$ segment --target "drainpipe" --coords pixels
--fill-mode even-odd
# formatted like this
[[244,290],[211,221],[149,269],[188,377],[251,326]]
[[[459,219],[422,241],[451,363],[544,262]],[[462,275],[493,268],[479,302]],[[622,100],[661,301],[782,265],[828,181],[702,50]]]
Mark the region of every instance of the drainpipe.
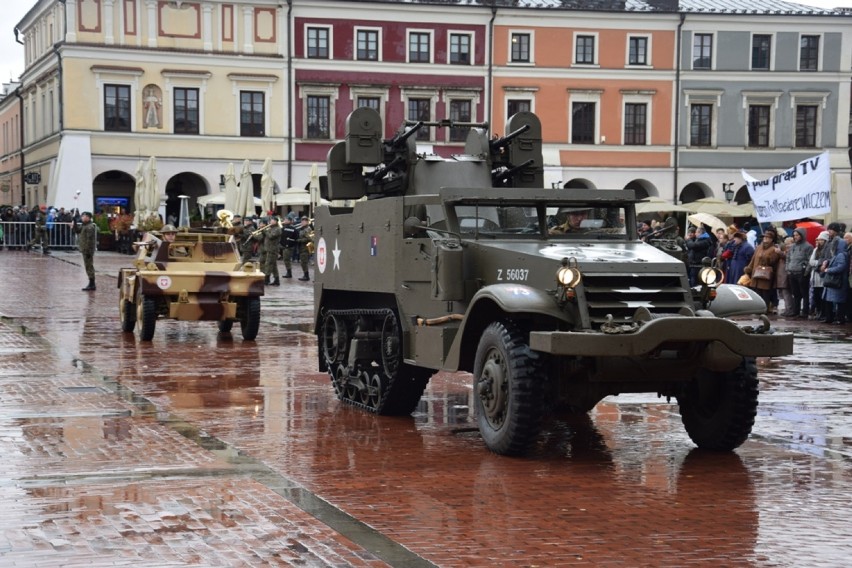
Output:
[[[20,85],[13,94],[18,98],[20,111],[19,116],[20,167],[20,182],[21,186],[20,205],[25,206],[25,187],[24,178],[25,174],[24,131],[25,126],[23,98]],[[16,36],[18,31],[16,28]]]
[[679,15],[680,19],[677,29],[676,48],[676,77],[674,125],[674,145],[673,168],[673,203],[678,204],[678,192],[679,182],[678,178],[679,158],[679,131],[680,115],[681,111],[680,104],[680,96],[681,90],[680,86],[681,64],[682,38],[682,27],[685,20],[686,14],[682,11]]
[[486,122],[490,122],[492,118],[493,106],[492,95],[493,97],[493,26],[497,13],[497,7],[492,3],[491,10],[492,14],[489,23],[489,39],[488,62],[487,107],[487,111]]
[[62,39],[53,46],[54,53],[56,54],[58,62],[58,92],[57,92],[59,104],[58,103],[59,123],[58,127],[60,140],[60,146],[64,127],[64,93],[63,66],[62,57],[60,51],[60,46],[64,44],[67,33],[67,7],[66,0],[58,0],[63,6],[63,26]]
[[286,139],[287,149],[287,188],[292,187],[293,153],[293,121],[294,103],[293,101],[294,91],[292,79],[292,47],[293,43],[291,35],[292,33],[292,11],[293,5],[292,0],[287,0],[288,9],[287,16],[287,88],[288,92],[287,133]]

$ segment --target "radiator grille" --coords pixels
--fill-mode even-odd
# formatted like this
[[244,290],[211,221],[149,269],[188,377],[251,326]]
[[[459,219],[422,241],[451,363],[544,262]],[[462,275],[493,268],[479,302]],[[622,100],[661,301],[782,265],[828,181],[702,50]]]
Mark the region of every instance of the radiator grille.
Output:
[[583,274],[583,293],[592,325],[602,323],[610,313],[616,323],[630,321],[637,308],[644,306],[654,314],[675,314],[684,307],[692,308],[691,293],[687,287],[685,279],[676,274]]

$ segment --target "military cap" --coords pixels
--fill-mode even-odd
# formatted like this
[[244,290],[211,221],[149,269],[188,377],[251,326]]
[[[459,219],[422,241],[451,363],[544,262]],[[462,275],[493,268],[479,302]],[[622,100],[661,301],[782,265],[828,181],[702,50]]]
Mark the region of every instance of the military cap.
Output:
[[166,224],[161,228],[160,232],[163,233],[177,233],[177,230],[174,226],[170,224]]
[[92,213],[88,211],[85,211],[81,213],[81,216],[87,216],[92,217]]

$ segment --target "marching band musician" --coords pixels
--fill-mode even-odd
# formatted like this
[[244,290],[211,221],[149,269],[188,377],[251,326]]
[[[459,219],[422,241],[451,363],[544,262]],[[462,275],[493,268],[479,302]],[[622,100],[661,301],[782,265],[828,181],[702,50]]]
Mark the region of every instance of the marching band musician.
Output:
[[308,245],[312,242],[312,229],[309,223],[310,219],[306,216],[303,216],[300,221],[298,242],[300,247],[299,258],[301,267],[303,271],[303,276],[298,279],[302,281],[309,281],[310,278],[308,270],[311,253]]
[[277,263],[279,252],[281,232],[277,217],[272,216],[268,218],[268,228],[262,232],[264,253],[262,260],[263,271],[266,275],[265,280],[267,285],[280,286],[280,277]]

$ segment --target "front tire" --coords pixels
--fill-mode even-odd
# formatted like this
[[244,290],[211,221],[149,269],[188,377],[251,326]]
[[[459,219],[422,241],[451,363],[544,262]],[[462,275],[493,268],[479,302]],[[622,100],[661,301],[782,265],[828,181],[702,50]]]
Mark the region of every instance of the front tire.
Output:
[[743,444],[751,433],[758,407],[758,382],[756,365],[753,358],[744,358],[739,367],[729,372],[714,373],[706,371],[691,382],[677,398],[683,423],[688,435],[699,448],[718,451],[731,451]]
[[245,299],[244,310],[240,322],[242,335],[244,340],[250,341],[255,339],[258,333],[260,320],[260,309],[261,305],[260,298],[256,297],[249,297]]
[[155,331],[157,316],[157,306],[156,299],[151,297],[143,296],[138,308],[137,320],[140,330],[140,339],[143,341],[152,341]]
[[136,324],[136,305],[132,302],[125,299],[120,299],[120,315],[122,331],[125,332],[133,332]]
[[540,417],[542,409],[542,392],[539,356],[530,349],[521,331],[509,322],[494,322],[486,328],[479,342],[474,368],[474,398],[479,430],[488,448],[495,453],[503,455],[519,455],[525,453],[540,432]]

